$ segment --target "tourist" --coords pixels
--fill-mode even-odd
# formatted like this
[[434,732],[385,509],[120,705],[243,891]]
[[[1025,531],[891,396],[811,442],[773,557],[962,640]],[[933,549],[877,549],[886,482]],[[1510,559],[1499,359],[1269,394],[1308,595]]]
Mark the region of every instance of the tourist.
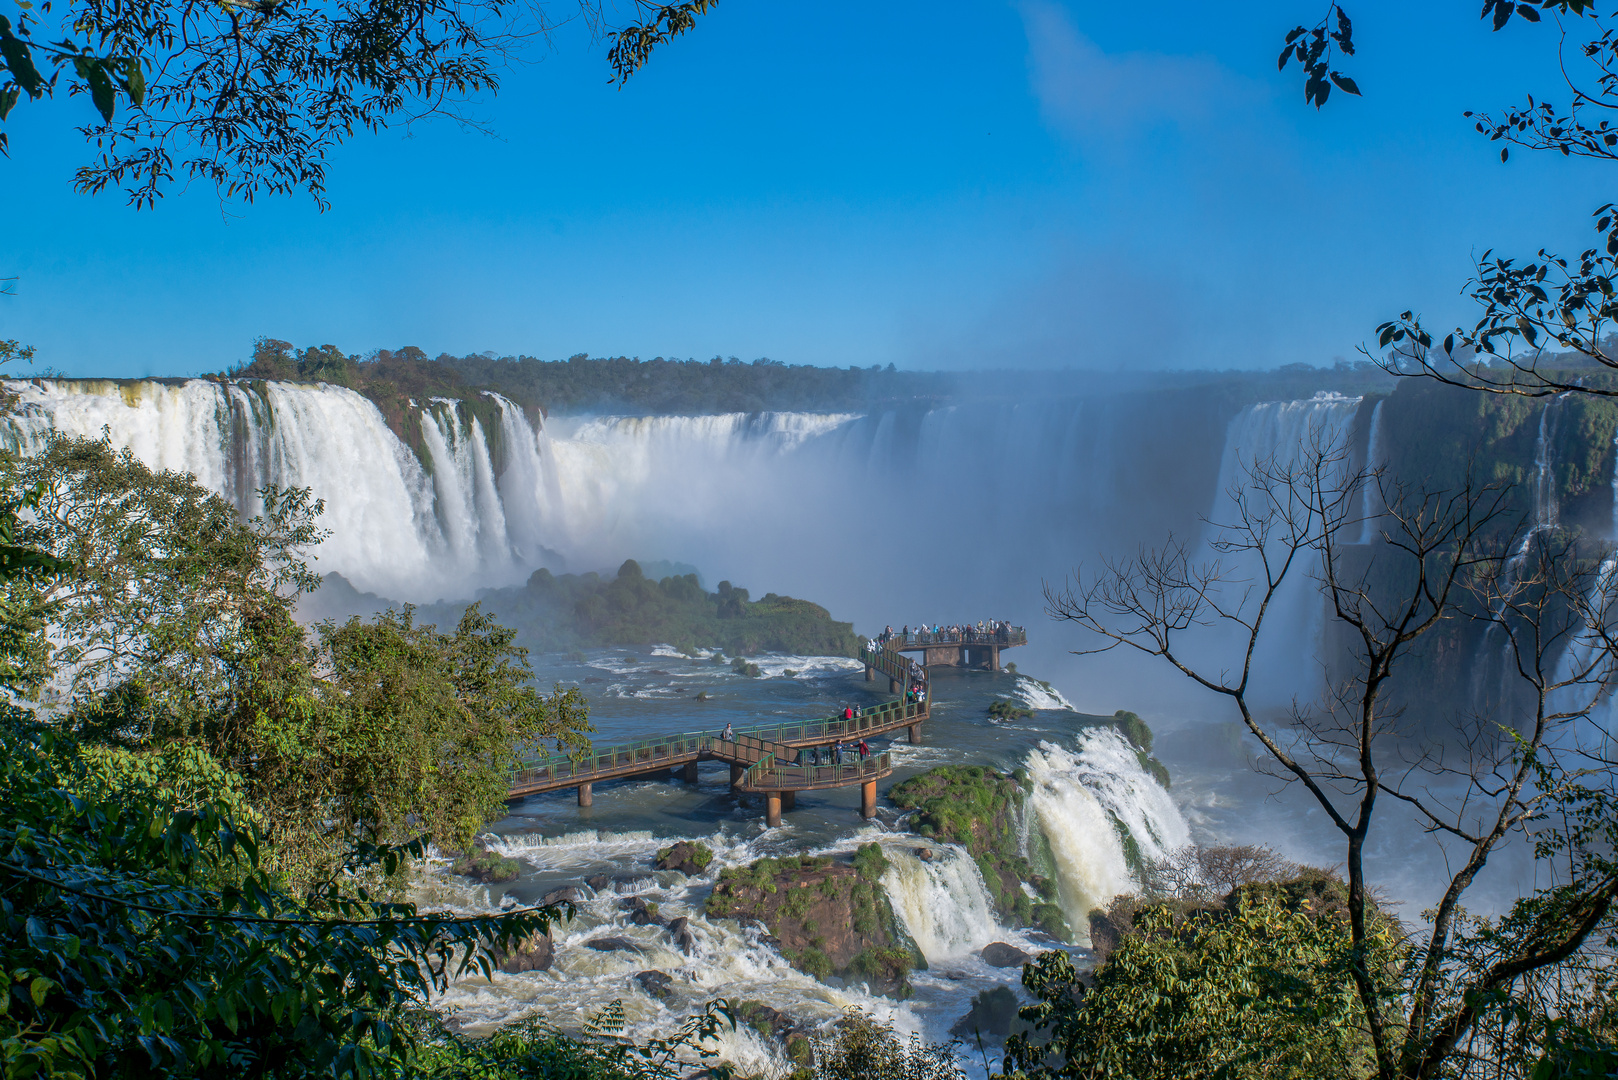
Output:
[[862,706],[855,706],[853,712],[853,717],[857,719],[862,717]]
[[866,759],[870,754],[868,743],[863,738],[858,745],[858,753],[861,760]]
[[732,725],[728,721],[721,735],[722,741],[735,741],[735,737]]
[[845,722],[851,721],[855,715],[852,707],[845,707],[843,714],[843,718]]

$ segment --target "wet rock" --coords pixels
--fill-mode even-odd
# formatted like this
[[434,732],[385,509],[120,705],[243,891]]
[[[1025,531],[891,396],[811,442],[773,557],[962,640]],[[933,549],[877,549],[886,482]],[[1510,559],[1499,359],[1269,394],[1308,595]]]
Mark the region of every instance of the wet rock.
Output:
[[736,1017],[739,1023],[746,1024],[761,1034],[784,1040],[797,1026],[793,1018],[756,1000],[744,1000],[734,1005]]
[[519,876],[521,868],[517,861],[481,847],[477,847],[460,858],[451,868],[452,873],[463,876],[474,882],[482,884],[494,884],[512,880]]
[[669,676],[670,672],[659,669],[652,669],[646,672],[647,675],[656,676]]
[[696,943],[695,937],[689,926],[689,918],[681,916],[672,920],[667,925],[667,929],[672,940],[686,955],[690,955],[695,947]]
[[549,970],[554,960],[554,944],[548,932],[541,934],[537,933],[519,941],[509,950],[497,948],[493,950],[493,957],[500,971],[507,973]]
[[647,925],[666,926],[669,920],[658,913],[658,906],[654,903],[648,903],[643,897],[635,896],[620,901],[620,908],[631,912],[630,921],[636,925]]
[[563,902],[582,903],[585,898],[583,893],[577,886],[567,886],[547,892],[541,899],[541,905],[551,905]]
[[600,952],[629,951],[640,953],[644,951],[640,945],[626,938],[613,936],[593,939],[584,943],[587,948]]
[[657,870],[674,870],[693,876],[702,875],[714,858],[712,850],[702,843],[682,841],[659,851],[655,866]]
[[663,999],[667,998],[671,992],[674,980],[668,974],[655,970],[648,970],[637,973],[634,977],[646,993],[654,998]]
[[1019,1002],[1016,993],[1008,987],[1001,986],[979,992],[973,1000],[971,1010],[950,1028],[950,1034],[969,1040],[975,1033],[1001,1041],[1014,1032],[1028,1032],[1032,1027],[1018,1016]]
[[1031,961],[1032,957],[1022,950],[1003,942],[994,942],[984,947],[980,952],[981,959],[992,966],[1003,968],[1008,967],[1021,966]]
[[598,892],[610,887],[612,880],[608,875],[602,874],[598,874],[587,878],[585,884],[591,889]]
[[914,849],[915,856],[923,861],[930,862],[934,860],[934,853],[931,848],[923,847],[919,847]]

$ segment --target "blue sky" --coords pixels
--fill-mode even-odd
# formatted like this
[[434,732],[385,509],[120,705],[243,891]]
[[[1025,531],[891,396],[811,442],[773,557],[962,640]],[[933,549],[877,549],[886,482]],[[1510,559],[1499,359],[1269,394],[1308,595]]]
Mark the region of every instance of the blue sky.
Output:
[[540,62],[509,71],[502,94],[476,110],[495,138],[442,122],[352,141],[332,159],[329,212],[300,197],[228,209],[200,185],[137,213],[117,195],[76,196],[68,178],[87,153],[70,128],[90,110],[83,98],[17,108],[8,124],[13,156],[0,164],[7,228],[0,273],[20,275],[16,297],[0,300],[0,336],[36,344],[42,363],[73,375],[177,375],[219,369],[241,359],[259,334],[358,352],[413,343],[432,352],[769,357],[792,363],[930,368],[1074,368],[1247,367],[1351,358],[1377,322],[1410,306],[1447,325],[1470,315],[1457,291],[1481,251],[1586,247],[1591,209],[1613,196],[1597,165],[1519,153],[1507,166],[1460,113],[1558,91],[1554,27],[1517,24],[1495,35],[1477,20],[1477,1],[1351,2],[1361,55],[1349,64],[1367,97],[1307,108],[1296,70],[1277,75],[1274,60],[1286,28],[1318,18],[1321,4],[1267,0],[1245,5],[934,1],[804,4],[725,0],[694,34],[664,49],[623,91],[608,86],[603,46],[565,29]]

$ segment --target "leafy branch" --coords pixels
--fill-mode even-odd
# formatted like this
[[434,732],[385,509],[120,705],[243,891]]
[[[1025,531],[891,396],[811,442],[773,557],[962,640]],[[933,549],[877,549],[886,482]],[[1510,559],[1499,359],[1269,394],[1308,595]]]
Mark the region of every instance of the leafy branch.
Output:
[[1306,74],[1305,99],[1319,109],[1324,105],[1334,85],[1345,93],[1360,96],[1361,92],[1352,78],[1332,67],[1334,53],[1353,57],[1352,23],[1348,14],[1337,3],[1331,3],[1321,21],[1312,29],[1299,25],[1287,34],[1284,47],[1278,59],[1278,70],[1282,71],[1295,59]]

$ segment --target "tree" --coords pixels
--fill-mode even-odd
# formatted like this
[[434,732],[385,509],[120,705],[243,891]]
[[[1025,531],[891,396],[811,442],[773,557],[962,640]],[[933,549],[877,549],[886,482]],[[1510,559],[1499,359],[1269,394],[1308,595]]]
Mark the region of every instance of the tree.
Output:
[[[1595,697],[1614,674],[1612,574],[1580,556],[1572,536],[1536,531],[1521,545],[1508,545],[1503,488],[1468,484],[1454,493],[1425,491],[1376,472],[1350,472],[1344,448],[1316,439],[1291,467],[1273,460],[1252,462],[1207,559],[1173,543],[1046,590],[1050,613],[1100,638],[1099,651],[1123,647],[1160,659],[1206,690],[1230,701],[1262,751],[1261,768],[1305,791],[1343,838],[1349,951],[1342,970],[1358,999],[1375,1074],[1382,1078],[1448,1076],[1469,1062],[1468,1038],[1486,1016],[1526,1005],[1512,994],[1522,981],[1562,965],[1611,933],[1618,878],[1610,847],[1618,832],[1612,766],[1580,737]],[[1379,962],[1365,844],[1374,823],[1389,828],[1390,806],[1448,844],[1451,863],[1439,902],[1409,942],[1411,962],[1394,976]],[[1313,577],[1349,655],[1320,657],[1325,687],[1321,700],[1268,714],[1256,706],[1255,657],[1270,634],[1278,596],[1304,576]],[[1458,620],[1485,623],[1510,654],[1516,692],[1504,699],[1502,718],[1475,715],[1464,703],[1421,709],[1400,676],[1415,674],[1422,644]],[[1462,904],[1483,868],[1510,841],[1529,846],[1556,884],[1539,887],[1499,920],[1470,920]],[[1369,560],[1342,542],[1357,533],[1365,485],[1376,484],[1386,509],[1382,543]],[[1199,636],[1221,634],[1234,646],[1234,662],[1192,660]]]
[[[150,206],[177,180],[211,182],[221,197],[252,202],[258,195],[306,191],[324,208],[328,153],[357,130],[372,131],[441,114],[470,124],[466,103],[499,90],[501,67],[536,39],[547,40],[559,21],[543,0],[229,0],[208,5],[167,0],[18,0],[15,20],[0,15],[0,123],[23,98],[88,95],[98,118],[77,129],[94,147],[94,157],[74,174],[81,193],[121,187],[135,207]],[[600,0],[578,0],[577,17],[613,42],[607,59],[620,83],[646,63],[655,47],[693,28],[718,0],[686,0],[670,4],[632,0],[630,21],[610,27]],[[6,133],[0,130],[0,153],[9,152]]]
[[[1341,903],[1341,884],[1323,878],[1294,890],[1249,886],[1232,892],[1226,907],[1201,908],[1181,917],[1168,905],[1147,907],[1108,955],[1087,987],[1066,952],[1048,951],[1024,969],[1023,981],[1037,1003],[1020,1011],[1045,1037],[1014,1034],[1007,1042],[1005,1077],[1135,1078],[1139,1080],[1239,1076],[1322,1078],[1364,1076],[1370,1064],[1362,1004],[1346,971],[1356,954]],[[1397,966],[1403,948],[1393,920],[1379,914],[1370,943],[1370,962],[1377,967]]]
[[[304,491],[261,491],[264,513],[242,522],[235,507],[182,474],[154,471],[103,441],[52,436],[35,456],[0,462],[0,477],[11,489],[35,492],[18,535],[25,548],[47,554],[59,572],[21,576],[4,582],[0,607],[15,638],[15,689],[43,701],[58,726],[94,743],[159,760],[176,747],[193,746],[235,777],[271,841],[266,862],[300,881],[318,881],[357,843],[398,844],[424,831],[444,845],[462,847],[503,807],[507,777],[524,749],[547,740],[565,752],[586,746],[588,708],[576,688],[540,694],[515,633],[472,606],[451,634],[415,624],[411,610],[306,631],[292,617],[299,595],[319,583],[303,559],[323,534],[314,523],[321,507]],[[108,769],[140,773],[139,761],[112,757]]]

